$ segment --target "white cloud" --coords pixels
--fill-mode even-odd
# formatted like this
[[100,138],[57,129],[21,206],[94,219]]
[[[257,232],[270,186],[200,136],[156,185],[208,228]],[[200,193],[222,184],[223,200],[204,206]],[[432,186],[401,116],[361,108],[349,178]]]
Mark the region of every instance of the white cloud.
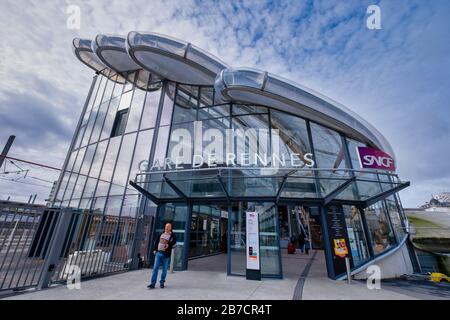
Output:
[[[3,80],[0,89],[0,111],[10,114],[12,123],[20,124],[15,133],[10,126],[1,123],[0,139],[6,141],[8,134],[17,133],[17,141],[11,153],[27,159],[30,155],[41,162],[61,166],[70,138],[65,131],[72,133],[89,87],[92,72],[76,60],[71,50],[71,40],[75,37],[93,38],[98,33],[125,34],[132,30],[160,32],[189,41],[219,57],[230,65],[261,68],[299,82],[347,105],[377,127],[391,142],[396,152],[399,171],[402,177],[414,182],[407,192],[407,204],[413,206],[422,203],[423,194],[434,193],[433,186],[444,189],[450,175],[447,164],[450,118],[448,108],[450,80],[448,74],[450,67],[446,30],[449,30],[449,3],[445,1],[412,1],[406,2],[379,1],[382,12],[382,31],[365,29],[365,8],[374,1],[292,1],[277,3],[270,1],[135,1],[131,2],[114,0],[78,1],[18,1],[4,0],[0,12],[0,33],[3,44],[0,48],[0,75]],[[24,132],[39,132],[32,128],[43,129],[37,123],[18,121],[22,116],[10,97],[26,94],[32,105],[35,100],[45,101],[39,112],[53,114],[53,134],[28,135]],[[78,4],[81,9],[81,30],[66,29],[66,8],[67,4]]]

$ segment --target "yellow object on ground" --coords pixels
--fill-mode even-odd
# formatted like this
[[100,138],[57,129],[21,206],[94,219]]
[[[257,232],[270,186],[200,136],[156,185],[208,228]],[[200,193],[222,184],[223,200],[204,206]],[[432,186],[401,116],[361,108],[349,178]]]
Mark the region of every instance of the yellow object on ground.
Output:
[[450,277],[449,277],[442,273],[433,272],[430,277],[431,281],[436,282],[444,282],[442,281],[450,282]]

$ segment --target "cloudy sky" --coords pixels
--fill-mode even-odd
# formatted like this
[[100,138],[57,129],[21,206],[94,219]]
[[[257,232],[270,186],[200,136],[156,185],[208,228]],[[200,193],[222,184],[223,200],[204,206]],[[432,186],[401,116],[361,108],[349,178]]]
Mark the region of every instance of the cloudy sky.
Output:
[[[115,1],[111,0],[73,1],[50,0],[46,1],[2,0],[0,4],[0,80],[0,147],[5,143],[10,134],[17,136],[9,155],[61,168],[92,77],[92,71],[77,61],[72,52],[71,40],[75,37],[93,38],[97,33],[126,34],[131,30],[159,32],[189,41],[218,56],[234,67],[253,67],[269,71],[293,80],[322,93],[352,109],[379,129],[393,145],[397,159],[398,172],[403,179],[411,181],[412,186],[401,193],[404,206],[413,207],[426,202],[432,194],[450,190],[450,40],[450,0],[394,0],[314,1],[306,0],[284,1],[196,1],[192,0],[174,1]],[[27,199],[30,194],[37,194],[40,201],[46,198],[53,180],[57,178],[57,171],[16,162],[20,169],[8,161],[6,174],[0,172],[0,198]],[[367,7],[376,3],[381,9],[381,30],[370,30],[366,27]],[[81,26],[75,30],[67,28],[68,5],[78,5],[81,11]],[[29,170],[27,178],[13,171]]]

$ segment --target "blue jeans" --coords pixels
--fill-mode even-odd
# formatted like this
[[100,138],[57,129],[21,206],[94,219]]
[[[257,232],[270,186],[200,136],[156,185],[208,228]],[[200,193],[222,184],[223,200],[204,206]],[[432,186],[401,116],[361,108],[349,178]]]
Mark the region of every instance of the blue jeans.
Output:
[[152,273],[151,280],[151,284],[154,285],[156,284],[158,274],[160,266],[162,262],[162,272],[160,280],[160,284],[164,284],[167,275],[167,271],[169,266],[170,261],[170,257],[166,257],[163,253],[159,252],[157,252],[155,256],[155,260]]

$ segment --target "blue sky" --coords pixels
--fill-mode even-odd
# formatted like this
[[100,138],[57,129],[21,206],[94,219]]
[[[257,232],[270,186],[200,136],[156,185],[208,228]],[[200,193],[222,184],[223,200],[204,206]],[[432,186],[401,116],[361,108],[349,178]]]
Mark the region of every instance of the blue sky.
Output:
[[[97,33],[114,34],[126,34],[132,30],[159,32],[186,40],[216,55],[234,67],[255,67],[283,76],[322,93],[352,109],[375,126],[392,144],[397,160],[398,172],[403,179],[411,181],[411,187],[401,193],[403,205],[413,207],[428,201],[431,194],[450,190],[449,160],[450,156],[450,40],[450,0],[416,0],[278,1],[110,1],[43,1],[3,0],[0,4],[0,34],[2,41],[0,48],[0,145],[4,144],[11,133],[18,136],[9,155],[55,166],[61,167],[92,77],[92,72],[76,60],[72,52],[71,42],[74,37],[93,38]],[[35,185],[13,183],[0,179],[0,198],[4,199],[9,194],[18,199],[34,192],[43,200],[49,192],[48,183],[41,181]],[[366,29],[366,9],[372,3],[381,7],[381,30]],[[66,27],[68,4],[78,4],[81,10],[81,29],[72,31]],[[56,174],[48,170],[39,170],[34,167],[31,172],[37,177],[53,180]]]

